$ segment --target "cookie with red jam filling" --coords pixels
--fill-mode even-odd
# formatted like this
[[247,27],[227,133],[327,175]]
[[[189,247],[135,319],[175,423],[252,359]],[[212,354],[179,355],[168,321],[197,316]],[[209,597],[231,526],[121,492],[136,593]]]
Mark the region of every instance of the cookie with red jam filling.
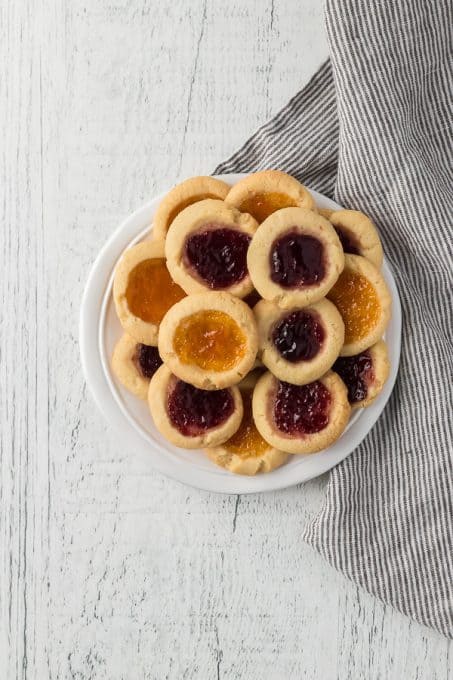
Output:
[[336,373],[330,371],[321,378],[306,385],[295,385],[279,380],[270,373],[263,374],[255,387],[252,404],[255,424],[264,439],[275,448],[294,454],[311,454],[327,448],[341,436],[348,422],[351,409],[348,401],[346,386]]
[[344,267],[344,254],[339,238],[330,222],[320,215],[304,208],[285,208],[274,213],[261,224],[254,235],[248,250],[248,268],[255,288],[262,297],[284,308],[303,307],[322,299],[335,283]]
[[203,390],[181,380],[172,374],[166,366],[162,364],[151,380],[148,392],[148,405],[156,427],[164,437],[178,447],[192,449],[219,445],[228,440],[238,429],[242,419],[243,409],[241,396],[237,386],[213,391]]
[[368,407],[381,392],[389,375],[390,365],[386,343],[380,339],[375,345],[356,355],[338,358],[332,368],[341,378],[347,387],[349,404],[354,408]]
[[117,378],[126,389],[136,396],[142,399],[146,399],[150,380],[162,363],[157,347],[138,343],[134,338],[124,333],[115,347],[112,357],[112,370]]

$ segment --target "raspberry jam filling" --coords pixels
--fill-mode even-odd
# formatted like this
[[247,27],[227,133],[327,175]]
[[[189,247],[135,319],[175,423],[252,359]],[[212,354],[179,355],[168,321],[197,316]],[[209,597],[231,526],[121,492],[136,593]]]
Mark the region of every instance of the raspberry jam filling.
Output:
[[145,378],[151,379],[154,374],[162,364],[162,360],[159,355],[157,347],[146,345],[138,342],[133,359],[139,373]]
[[314,285],[322,280],[325,274],[324,256],[322,243],[316,238],[311,236],[301,234],[293,230],[274,241],[270,253],[270,275],[273,282],[284,288],[293,288]]
[[210,289],[218,290],[227,288],[243,280],[247,274],[247,250],[252,236],[234,229],[221,227],[217,225],[206,225],[203,231],[190,235],[186,242],[184,257],[186,264],[192,267],[203,281]]
[[279,354],[286,360],[294,363],[305,360],[306,361],[315,357],[319,351],[324,339],[324,332],[323,327],[314,314],[303,310],[298,310],[288,314],[278,321],[274,328],[272,335],[272,340]]
[[339,278],[327,296],[337,307],[343,319],[345,326],[345,344],[364,338],[378,323],[381,313],[381,306],[375,289],[368,279],[360,273],[348,269],[344,269]]
[[367,351],[351,357],[338,357],[332,369],[337,372],[347,387],[348,393],[348,401],[352,404],[366,399],[368,392],[368,385],[374,380],[374,375],[372,359],[370,353]]
[[246,337],[234,319],[226,313],[216,310],[202,310],[182,319],[179,323],[175,331],[173,343],[175,351],[182,363],[194,365],[204,370],[225,371],[235,366],[244,355],[247,347],[247,341]]
[[289,436],[299,437],[316,433],[328,426],[331,401],[330,392],[319,380],[303,386],[297,386],[279,380],[274,400],[273,407],[273,417],[276,427],[283,433]]
[[151,258],[142,261],[133,268],[129,274],[126,292],[126,298],[129,309],[133,315],[148,323],[159,324],[166,312],[177,302],[187,295],[171,278],[167,268],[165,258]]
[[200,389],[180,380],[175,380],[174,385],[170,387],[167,400],[167,410],[170,421],[179,432],[185,436],[197,436],[224,423],[232,414],[234,410],[234,401],[231,391],[227,389],[208,391]]
[[343,228],[334,226],[334,228],[338,236],[342,246],[344,252],[348,254],[352,254],[359,255],[361,254],[360,250],[354,237],[345,230]]
[[244,411],[242,420],[239,428],[235,434],[223,445],[229,451],[244,458],[255,457],[261,455],[270,448],[268,443],[262,438],[255,425],[252,412],[252,391],[243,391],[242,395]]
[[292,198],[285,194],[278,192],[257,192],[245,200],[243,202],[240,207],[240,212],[245,212],[250,214],[260,223],[277,210],[289,207],[295,207],[296,204]]

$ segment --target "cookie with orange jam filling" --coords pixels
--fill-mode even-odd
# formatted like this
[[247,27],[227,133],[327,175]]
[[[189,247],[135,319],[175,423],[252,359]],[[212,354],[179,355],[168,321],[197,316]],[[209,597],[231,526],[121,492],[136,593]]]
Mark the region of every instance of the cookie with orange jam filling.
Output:
[[259,225],[250,215],[241,213],[237,209],[227,207],[223,201],[206,199],[184,209],[174,220],[168,232],[165,245],[168,267],[173,279],[189,294],[198,293],[209,290],[219,290],[232,293],[240,298],[252,293],[253,287],[247,268],[247,252],[252,236]]
[[238,182],[231,188],[225,199],[226,203],[237,208],[242,212],[249,213],[260,223],[277,210],[290,207],[302,207],[311,209],[315,207],[314,200],[309,191],[297,180],[286,173],[276,170],[268,170],[251,174]]
[[176,376],[202,389],[213,390],[237,384],[250,371],[255,361],[258,345],[257,330],[252,310],[241,300],[228,293],[208,292],[187,297],[172,307],[165,316],[160,326],[158,342],[159,352],[164,362]]
[[336,281],[344,265],[344,253],[339,239],[331,223],[320,215],[304,208],[285,208],[276,212],[266,219],[258,228],[249,247],[247,259],[249,272],[256,289],[263,299],[267,299],[284,308],[296,306],[303,307],[323,298]]
[[320,379],[306,385],[293,385],[279,380],[270,373],[264,374],[257,383],[253,395],[252,408],[256,426],[264,439],[277,449],[294,454],[306,454],[318,452],[326,448],[339,438],[348,423],[351,408],[348,401],[346,386],[336,373],[329,371]]
[[113,372],[117,378],[125,388],[136,396],[142,399],[146,399],[150,380],[162,363],[156,346],[151,346],[139,343],[134,338],[124,333],[115,346],[111,362]]
[[390,368],[387,347],[383,340],[379,340],[376,344],[364,351],[353,356],[339,357],[332,367],[334,371],[338,373],[348,389],[348,400],[353,408],[366,407],[370,405],[381,392],[388,377]]
[[177,185],[163,198],[158,207],[153,219],[153,223],[152,236],[153,240],[164,240],[169,228],[174,220],[180,212],[189,206],[199,201],[206,199],[215,199],[224,200],[231,187],[225,182],[209,176],[199,176],[188,179]]
[[236,386],[213,391],[202,390],[174,376],[164,364],[156,372],[150,382],[148,393],[148,405],[156,427],[165,438],[178,447],[192,449],[219,445],[228,440],[236,431],[241,423],[243,412],[242,400],[239,390]]
[[333,303],[324,298],[316,303],[303,308],[296,307],[284,310],[271,302],[262,299],[253,309],[257,321],[259,338],[259,356],[266,367],[279,379],[295,384],[303,385],[319,378],[330,369],[337,358],[344,343],[344,324],[340,314]]
[[350,254],[361,255],[370,261],[380,270],[383,260],[383,250],[379,235],[375,226],[371,220],[364,213],[354,210],[336,210],[320,209],[319,213],[328,219],[334,227],[340,239],[343,249],[346,254]]
[[288,454],[278,450],[268,444],[259,433],[254,423],[252,409],[252,399],[253,389],[259,374],[255,371],[248,375],[239,385],[243,403],[243,416],[239,428],[233,436],[220,446],[205,450],[206,455],[216,464],[236,474],[251,475],[268,472],[282,465],[288,459]]
[[113,288],[113,295],[116,311],[123,329],[137,341],[149,345],[156,345],[159,325],[166,312],[177,302],[185,297],[185,293],[172,279],[166,265],[163,242],[156,242],[146,241],[126,250],[116,267]]
[[380,271],[369,261],[363,257],[356,255],[346,255],[344,269],[337,281],[327,295],[337,308],[342,316],[345,327],[345,342],[339,356],[353,356],[365,350],[375,343],[383,334],[391,315],[391,297],[390,292]]

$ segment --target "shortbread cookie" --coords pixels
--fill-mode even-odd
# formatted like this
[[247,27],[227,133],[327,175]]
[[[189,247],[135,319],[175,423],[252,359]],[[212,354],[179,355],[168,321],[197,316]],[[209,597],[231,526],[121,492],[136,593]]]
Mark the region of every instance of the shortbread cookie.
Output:
[[343,249],[346,254],[353,254],[363,256],[375,265],[379,270],[382,265],[383,259],[383,250],[379,235],[375,226],[371,220],[362,212],[354,210],[339,210],[337,211],[330,211],[329,220],[334,227],[340,239]]
[[330,369],[337,358],[344,342],[344,324],[340,314],[333,304],[325,298],[307,307],[283,310],[273,303],[262,299],[254,308],[254,312],[258,327],[259,341],[259,356],[266,367],[280,380],[299,385],[307,384],[319,378]]
[[250,215],[241,213],[237,209],[227,207],[223,201],[207,199],[185,208],[174,220],[167,234],[165,249],[168,267],[173,279],[189,294],[200,293],[209,290],[219,290],[231,293],[242,298],[252,292],[253,286],[247,268],[247,252],[252,236],[259,225]]
[[264,374],[257,383],[253,396],[253,414],[256,426],[263,438],[276,448],[294,454],[305,454],[318,452],[328,447],[339,438],[347,425],[351,409],[349,404],[345,385],[336,373],[330,371],[321,378],[307,385],[299,386],[280,381],[270,373]]
[[258,340],[255,320],[251,309],[241,300],[228,293],[207,292],[190,296],[182,300],[169,310],[161,323],[158,343],[160,355],[171,371],[181,379],[205,390],[212,390],[236,384],[250,371],[255,361],[258,347]]
[[348,400],[353,408],[369,406],[381,392],[388,377],[390,368],[387,347],[383,340],[379,340],[375,345],[357,355],[338,358],[333,366],[333,370],[338,373],[348,389]]
[[302,208],[285,208],[274,213],[261,224],[252,239],[248,252],[248,269],[256,289],[263,298],[271,301],[284,308],[302,307],[318,301],[326,294],[336,281],[344,266],[344,254],[339,238],[329,221],[313,211]]
[[112,357],[112,371],[125,388],[138,397],[142,399],[146,399],[150,380],[162,363],[157,347],[145,345],[137,342],[134,338],[124,333],[115,347]]
[[198,176],[186,180],[174,187],[161,201],[153,219],[153,225],[152,234],[153,240],[164,240],[168,230],[174,220],[180,212],[189,206],[199,201],[206,199],[217,199],[224,200],[229,191],[230,186],[225,182],[209,176]]
[[178,447],[190,449],[219,445],[228,440],[237,430],[242,420],[243,410],[241,395],[237,387],[232,387],[215,391],[204,391],[178,379],[164,364],[156,372],[150,382],[148,393],[148,404],[156,427],[165,438]]
[[126,250],[116,267],[113,288],[113,296],[116,310],[121,324],[124,330],[137,341],[149,345],[156,345],[159,325],[166,312],[177,302],[185,296],[185,292],[172,280],[166,265],[163,242],[156,242],[146,241]]
[[315,207],[314,200],[309,191],[297,180],[284,172],[276,170],[268,170],[254,173],[241,180],[231,188],[225,200],[228,204],[237,208],[242,212],[249,213],[260,223],[277,210],[290,207],[302,207],[311,209]]
[[255,426],[252,411],[252,395],[255,382],[247,377],[239,386],[242,398],[244,411],[241,423],[235,434],[222,445],[206,450],[207,456],[216,464],[236,474],[253,475],[260,473],[269,472],[285,463],[289,455],[270,446],[262,437]]
[[391,315],[391,297],[390,292],[381,273],[369,260],[357,255],[345,255],[345,268],[333,288],[328,292],[327,296],[337,307],[343,319],[345,326],[345,342],[339,356],[352,356],[358,354],[377,342],[383,334]]

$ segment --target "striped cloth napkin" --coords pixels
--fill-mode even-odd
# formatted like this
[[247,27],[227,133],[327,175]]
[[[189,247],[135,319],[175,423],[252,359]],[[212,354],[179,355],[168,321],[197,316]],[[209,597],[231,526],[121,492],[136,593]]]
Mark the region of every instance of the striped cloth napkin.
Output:
[[331,197],[345,207],[366,212],[378,225],[387,258],[396,276],[403,309],[402,355],[398,380],[389,404],[369,436],[347,459],[331,471],[323,509],[305,530],[302,536],[334,566],[377,597],[420,622],[453,638],[452,377],[452,248],[451,217],[453,213],[452,92],[452,6],[449,0],[326,0],[326,20],[331,56],[302,91],[227,161],[218,166],[216,173],[244,172],[275,168],[287,171],[311,187]]

